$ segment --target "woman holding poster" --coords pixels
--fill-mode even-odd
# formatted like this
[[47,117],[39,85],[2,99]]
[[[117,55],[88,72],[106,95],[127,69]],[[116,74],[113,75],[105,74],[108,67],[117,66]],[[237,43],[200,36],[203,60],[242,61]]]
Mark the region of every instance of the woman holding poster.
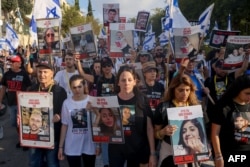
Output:
[[[215,109],[211,118],[212,125],[211,134],[212,145],[213,143],[215,165],[216,167],[239,166],[249,166],[250,160],[249,154],[250,150],[250,88],[250,75],[245,75],[237,78],[230,86],[223,95],[214,108]],[[240,164],[236,163],[237,161],[237,155],[248,155],[243,161],[238,160]]]
[[178,127],[175,125],[169,125],[168,121],[168,117],[166,109],[168,108],[185,106],[198,105],[199,103],[196,96],[195,91],[196,89],[194,84],[188,75],[182,74],[180,74],[175,77],[172,80],[169,86],[169,90],[165,94],[162,102],[158,105],[156,109],[154,118],[155,126],[155,137],[158,139],[162,140],[160,148],[159,162],[158,162],[160,167],[166,167],[164,166],[173,167],[178,166],[174,164],[173,157],[173,148],[171,144],[171,139],[170,137],[174,134]]
[[90,117],[90,113],[86,111],[86,107],[89,100],[88,96],[83,88],[85,83],[83,78],[79,75],[74,75],[70,78],[69,82],[73,95],[73,96],[64,101],[62,109],[61,121],[62,123],[60,139],[59,146],[58,157],[59,161],[64,159],[64,154],[66,155],[70,167],[81,167],[81,161],[83,161],[84,166],[89,167],[95,167],[96,151],[96,147],[92,140],[91,129]]
[[132,167],[156,167],[156,158],[154,141],[152,120],[152,113],[149,105],[146,98],[138,89],[136,85],[136,73],[134,69],[126,65],[119,68],[115,87],[117,92],[118,100],[119,104],[122,108],[129,105],[134,106],[135,110],[135,120],[133,124],[124,125],[124,132],[125,144],[109,144],[109,158],[110,166],[115,167],[123,167],[127,160],[127,166]]

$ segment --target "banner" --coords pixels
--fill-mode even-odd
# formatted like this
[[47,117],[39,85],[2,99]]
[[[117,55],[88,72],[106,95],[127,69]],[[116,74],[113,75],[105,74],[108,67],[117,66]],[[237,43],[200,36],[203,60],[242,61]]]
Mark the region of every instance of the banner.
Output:
[[144,11],[139,11],[137,15],[137,17],[135,25],[135,30],[137,31],[141,31],[146,32],[147,30],[148,21],[149,21],[150,12]]
[[241,68],[243,61],[250,61],[248,60],[244,60],[245,56],[245,50],[246,46],[250,45],[250,36],[228,36],[227,40],[225,53],[224,58],[223,69],[227,70],[234,71],[238,68]]
[[53,95],[52,93],[44,92],[17,92],[18,108],[18,112],[20,116],[20,142],[22,146],[33,147],[53,149],[54,147],[54,125],[52,120],[53,118]]
[[130,50],[133,49],[134,43],[134,38],[133,33],[134,27],[134,23],[113,23],[111,24],[110,25],[110,57],[130,57]]
[[228,36],[232,35],[232,36],[241,34],[240,33],[240,31],[234,31],[218,30],[213,30],[211,36],[209,46],[210,44],[210,47],[221,49],[219,48],[224,47],[226,46],[226,44]]
[[204,123],[203,116],[203,112],[200,104],[195,106],[177,107],[171,108],[167,108],[167,112],[170,125],[176,125],[178,128],[171,137],[174,154],[174,164],[184,164],[193,162],[209,160],[209,153],[207,145],[208,144],[207,139]]
[[[122,118],[117,97],[118,96],[98,97],[89,96],[89,99],[93,108],[90,112],[91,112],[92,130],[93,141],[96,142],[103,142],[120,144],[124,143],[124,136],[122,122]],[[114,89],[107,84],[107,85],[104,85],[103,89]]]
[[70,30],[72,41],[74,46],[75,54],[80,55],[80,59],[91,58],[93,58],[97,56],[96,52],[96,47],[94,35],[92,29],[91,24],[85,24],[87,25],[82,25],[74,27],[71,27]]

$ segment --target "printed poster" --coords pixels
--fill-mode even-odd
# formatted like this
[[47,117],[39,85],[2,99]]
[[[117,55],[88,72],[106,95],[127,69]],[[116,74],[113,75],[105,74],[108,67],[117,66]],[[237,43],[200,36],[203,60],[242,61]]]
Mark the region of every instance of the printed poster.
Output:
[[[242,65],[246,55],[245,54],[245,49],[250,43],[250,36],[228,36],[227,40],[225,53],[224,58],[223,69],[233,71],[239,68],[241,68]],[[248,59],[245,61],[249,61]]]
[[44,92],[17,92],[18,104],[18,110],[20,117],[20,142],[22,146],[31,147],[44,148],[53,149],[54,147],[54,125],[52,120],[53,118],[53,95],[52,93]]
[[113,143],[120,144],[124,143],[124,135],[121,116],[120,108],[118,101],[117,96],[97,97],[89,96],[89,100],[90,100],[93,107],[94,108],[90,111],[91,115],[92,127],[92,131],[93,141],[96,142],[100,142]]
[[147,25],[149,20],[150,12],[144,11],[139,11],[137,15],[137,17],[135,25],[135,30],[137,31],[141,31],[146,32],[147,30]]
[[97,52],[96,48],[95,39],[92,29],[91,24],[85,24],[87,25],[82,25],[74,27],[71,27],[70,30],[72,41],[74,46],[75,54],[79,56],[81,60],[82,59],[89,58],[93,58],[97,56]]
[[119,23],[120,13],[119,4],[113,3],[115,4],[103,4],[103,18],[104,26],[109,26],[111,22],[112,23]]
[[207,145],[208,144],[203,117],[203,112],[200,104],[195,106],[167,108],[167,112],[170,125],[176,125],[177,129],[175,133],[171,136],[172,144],[174,152],[174,164],[182,164],[199,161],[204,161],[209,159],[209,151]]
[[57,54],[61,54],[60,34],[60,24],[59,19],[51,19],[47,18],[49,19],[36,19],[37,25],[38,42],[39,54],[53,54],[51,55]]
[[240,33],[240,31],[234,31],[218,30],[213,30],[210,38],[209,46],[215,48],[220,49],[221,47],[225,47],[226,45],[228,36],[232,36],[239,35]]
[[189,28],[176,28],[174,29],[174,33],[175,39],[174,37],[175,43],[175,44],[174,48],[175,58],[177,62],[180,62],[181,59],[185,57],[188,57],[192,59],[198,53],[199,43],[199,38],[200,26],[193,26]]
[[134,27],[134,23],[114,23],[110,24],[110,57],[124,57],[128,58],[131,56],[130,53],[131,49],[133,49],[134,43],[134,38],[133,33]]

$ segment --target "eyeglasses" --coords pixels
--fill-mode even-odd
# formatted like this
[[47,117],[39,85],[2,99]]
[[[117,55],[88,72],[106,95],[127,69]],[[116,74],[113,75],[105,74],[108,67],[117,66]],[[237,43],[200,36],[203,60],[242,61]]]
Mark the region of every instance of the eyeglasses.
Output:
[[103,64],[102,66],[103,68],[108,67],[112,67],[112,64]]
[[54,37],[55,35],[51,33],[46,34],[47,37]]

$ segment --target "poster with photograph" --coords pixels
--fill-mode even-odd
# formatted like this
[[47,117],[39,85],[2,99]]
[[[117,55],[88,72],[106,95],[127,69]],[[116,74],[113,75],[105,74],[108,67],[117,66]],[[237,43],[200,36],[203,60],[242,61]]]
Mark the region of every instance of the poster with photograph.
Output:
[[134,38],[133,33],[134,27],[134,23],[114,23],[110,24],[110,57],[125,57],[129,58],[131,56],[130,53],[131,49],[133,49],[134,43]]
[[147,30],[147,25],[149,20],[150,12],[144,11],[139,11],[137,15],[137,17],[135,25],[135,30],[137,31],[141,31],[146,32]]
[[63,48],[61,49],[69,50],[73,51],[74,49],[73,43],[71,39],[71,38],[70,34],[69,36],[66,36],[66,37],[62,39],[62,44]]
[[211,34],[209,45],[211,47],[219,49],[222,47],[225,47],[226,45],[228,36],[232,35],[231,36],[239,35],[240,33],[240,31],[234,31],[218,30],[213,30]]
[[245,60],[245,49],[249,44],[250,46],[250,36],[228,36],[227,40],[225,53],[224,58],[223,69],[231,71],[234,71],[242,66],[244,60],[245,61],[249,61],[249,59],[247,59]]
[[53,56],[54,52],[56,54],[61,53],[60,34],[60,24],[59,19],[53,19],[48,18],[48,19],[36,19],[37,25],[38,42],[39,54],[44,54],[51,53]]
[[177,129],[171,137],[172,145],[174,153],[174,164],[183,164],[192,162],[203,161],[209,160],[209,154],[207,138],[205,128],[203,117],[203,112],[200,104],[195,106],[177,107],[171,108],[167,108],[167,112],[170,125],[176,125]]
[[174,33],[175,39],[174,37],[175,43],[174,50],[176,58],[175,56],[175,58],[177,62],[180,62],[183,57],[189,57],[191,60],[198,52],[199,42],[199,38],[200,26],[193,26],[189,28],[176,28],[174,29]]
[[20,117],[20,144],[23,146],[31,147],[44,148],[53,149],[54,147],[54,125],[52,120],[53,118],[53,95],[52,93],[44,92],[17,92],[18,106],[18,110]]
[[119,4],[115,3],[113,4],[103,4],[103,18],[104,26],[109,26],[110,23],[119,23],[120,13]]
[[91,25],[92,24],[85,24],[87,25],[82,25],[74,27],[71,27],[70,30],[72,41],[74,46],[75,54],[79,55],[80,59],[93,58],[97,56],[96,49],[95,39]]
[[93,141],[96,142],[100,142],[113,143],[120,144],[124,143],[124,136],[120,110],[117,96],[97,97],[90,96],[89,99],[90,100],[93,107],[92,111],[90,111],[91,115],[92,127],[92,131]]

